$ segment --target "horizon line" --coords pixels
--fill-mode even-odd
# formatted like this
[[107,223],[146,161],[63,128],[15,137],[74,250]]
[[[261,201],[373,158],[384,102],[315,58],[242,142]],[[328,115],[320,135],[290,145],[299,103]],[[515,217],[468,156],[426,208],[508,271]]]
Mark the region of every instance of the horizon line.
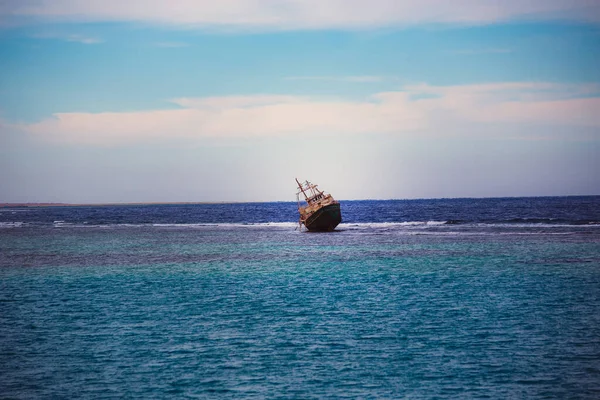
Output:
[[[205,201],[157,202],[111,202],[89,203],[46,202],[0,202],[0,208],[15,207],[67,207],[104,206],[135,206],[158,205],[206,205],[229,204],[293,203],[296,203],[296,200],[276,200],[272,201]],[[365,199],[348,199],[336,200],[340,202],[349,201],[407,201],[430,200],[446,200],[479,199],[507,199],[530,198],[548,198],[581,197],[600,197],[600,194],[576,194],[574,195],[543,195],[521,196],[504,196],[476,197],[472,196],[466,197],[437,197],[427,198],[423,197],[419,198],[399,198],[377,199],[373,198]]]

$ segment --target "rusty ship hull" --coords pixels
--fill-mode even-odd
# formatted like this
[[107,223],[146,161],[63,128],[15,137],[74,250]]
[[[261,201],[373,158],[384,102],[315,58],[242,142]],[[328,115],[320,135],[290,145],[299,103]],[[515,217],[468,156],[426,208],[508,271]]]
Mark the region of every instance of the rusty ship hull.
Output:
[[308,216],[304,222],[305,227],[310,231],[317,232],[324,232],[333,231],[342,220],[340,207],[339,203],[335,203],[320,208],[309,216]]

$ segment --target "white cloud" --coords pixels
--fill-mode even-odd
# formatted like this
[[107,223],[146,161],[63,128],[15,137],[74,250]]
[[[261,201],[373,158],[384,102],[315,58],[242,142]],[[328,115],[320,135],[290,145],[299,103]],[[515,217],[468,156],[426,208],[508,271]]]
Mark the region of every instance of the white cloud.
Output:
[[527,124],[540,127],[553,125],[600,128],[600,87],[596,85],[565,85],[549,83],[495,83],[491,84],[456,86],[433,86],[424,84],[405,87],[402,91],[377,93],[360,101],[317,99],[307,97],[274,95],[232,96],[200,98],[183,98],[171,100],[182,109],[132,112],[78,113],[60,113],[36,123],[16,126],[22,131],[41,138],[63,142],[108,145],[160,139],[218,137],[254,137],[259,136],[387,133],[392,134],[423,133],[443,136],[448,131],[470,131],[473,126],[508,124]]
[[381,82],[385,80],[385,77],[375,76],[293,76],[284,78],[285,80],[300,81],[335,81],[342,82],[365,83],[370,83]]
[[69,34],[47,33],[39,34],[32,36],[39,39],[52,39],[78,43],[85,44],[97,44],[105,42],[97,37],[86,36],[78,34]]
[[498,1],[464,0],[449,1],[445,0],[263,0],[126,0],[7,0],[0,6],[0,20],[19,19],[25,17],[57,21],[129,21],[220,28],[269,29],[350,29],[409,25],[421,23],[482,24],[513,20],[566,20],[600,22],[600,2],[592,0],[508,0]]
[[96,44],[104,42],[101,39],[93,37],[88,37],[80,35],[70,35],[66,37],[65,36],[65,40],[71,42],[76,42],[84,44]]
[[[502,83],[439,87],[427,85],[417,85],[406,88],[410,93],[433,96],[419,101],[433,121],[440,115],[451,115],[453,121],[476,122],[491,124],[508,123],[526,123],[542,125],[584,126],[600,128],[600,84],[560,84],[533,82],[531,83]],[[395,96],[394,92],[389,96]]]
[[210,109],[215,110],[238,109],[244,109],[268,106],[291,104],[297,104],[311,101],[308,97],[293,96],[285,95],[249,95],[213,97],[195,98],[177,98],[170,101],[184,108],[197,109]]

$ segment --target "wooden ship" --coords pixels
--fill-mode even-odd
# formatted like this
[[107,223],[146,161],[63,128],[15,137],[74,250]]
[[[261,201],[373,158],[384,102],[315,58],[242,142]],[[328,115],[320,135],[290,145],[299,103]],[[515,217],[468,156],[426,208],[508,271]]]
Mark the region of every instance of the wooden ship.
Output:
[[[307,181],[300,183],[296,177],[298,188],[297,197],[298,209],[300,216],[299,223],[304,226],[310,231],[333,231],[342,220],[340,206],[339,202],[333,199],[330,194],[326,194],[318,189],[317,185]],[[302,193],[306,204],[302,204],[300,197]]]

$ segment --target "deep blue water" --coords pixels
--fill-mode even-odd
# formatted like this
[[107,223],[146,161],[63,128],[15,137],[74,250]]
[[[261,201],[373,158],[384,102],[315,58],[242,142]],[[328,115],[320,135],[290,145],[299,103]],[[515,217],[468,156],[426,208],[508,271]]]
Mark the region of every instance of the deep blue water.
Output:
[[297,229],[296,203],[58,207],[0,209],[0,398],[281,398],[600,398],[600,197],[458,199],[342,202],[343,223],[332,233],[306,233]]
[[[383,200],[341,201],[343,220],[348,223],[421,222],[433,221],[459,224],[478,223],[534,223],[583,225],[600,224],[600,196],[583,196],[579,197],[547,197],[525,198],[402,200]],[[276,202],[272,203],[200,204],[98,206],[19,208],[0,208],[0,226],[5,225],[83,224],[96,225],[121,224],[248,224],[294,222],[298,219],[296,202]]]

